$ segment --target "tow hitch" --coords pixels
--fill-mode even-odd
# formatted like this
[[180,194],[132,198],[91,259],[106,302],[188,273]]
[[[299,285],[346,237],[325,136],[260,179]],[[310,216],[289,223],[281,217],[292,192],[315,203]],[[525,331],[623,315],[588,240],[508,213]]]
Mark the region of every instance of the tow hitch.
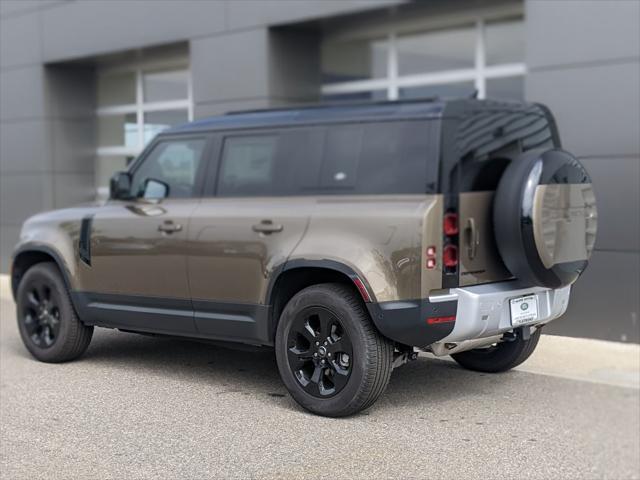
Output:
[[395,369],[405,364],[418,358],[418,352],[413,350],[413,348],[408,349],[404,349],[394,353],[394,357],[392,365],[392,369]]

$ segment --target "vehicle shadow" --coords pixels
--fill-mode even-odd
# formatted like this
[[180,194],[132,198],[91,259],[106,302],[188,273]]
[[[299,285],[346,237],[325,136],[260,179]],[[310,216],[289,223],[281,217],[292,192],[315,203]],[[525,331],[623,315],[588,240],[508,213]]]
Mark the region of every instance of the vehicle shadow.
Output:
[[[278,408],[301,411],[300,407],[290,398],[280,379],[273,349],[258,349],[246,350],[182,339],[148,336],[97,329],[92,344],[82,359],[72,364],[84,368],[102,368],[117,369],[138,375],[159,375],[190,383],[206,384],[214,395],[233,393],[256,396]],[[527,375],[521,372],[493,375],[466,371],[453,362],[429,357],[422,357],[394,371],[388,388],[374,409],[379,415],[406,405],[431,405],[483,394],[499,387],[501,383],[508,382],[516,375]],[[11,349],[20,356],[30,356],[17,342]]]

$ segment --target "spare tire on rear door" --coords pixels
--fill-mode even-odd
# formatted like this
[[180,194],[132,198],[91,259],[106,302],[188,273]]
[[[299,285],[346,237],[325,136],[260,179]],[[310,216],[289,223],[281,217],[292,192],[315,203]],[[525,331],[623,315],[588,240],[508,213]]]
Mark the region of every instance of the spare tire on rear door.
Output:
[[591,179],[579,161],[569,153],[561,150],[538,150],[523,153],[508,166],[500,180],[495,196],[493,213],[496,242],[505,265],[516,278],[533,285],[551,288],[559,288],[573,283],[586,267],[594,246],[597,226],[597,213]]

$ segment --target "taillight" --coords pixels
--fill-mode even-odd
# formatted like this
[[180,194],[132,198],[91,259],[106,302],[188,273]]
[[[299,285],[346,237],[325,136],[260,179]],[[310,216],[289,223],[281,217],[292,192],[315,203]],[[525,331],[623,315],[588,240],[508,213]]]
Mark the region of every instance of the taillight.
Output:
[[449,244],[444,247],[443,252],[443,263],[445,267],[449,268],[453,268],[457,267],[458,263],[458,248],[454,245]]
[[454,236],[459,233],[458,224],[458,215],[455,213],[446,213],[444,216],[443,231],[446,236]]
[[459,233],[458,216],[456,212],[448,212],[444,215],[443,222],[444,242],[442,260],[445,272],[446,273],[455,273],[458,265],[458,259],[457,238]]

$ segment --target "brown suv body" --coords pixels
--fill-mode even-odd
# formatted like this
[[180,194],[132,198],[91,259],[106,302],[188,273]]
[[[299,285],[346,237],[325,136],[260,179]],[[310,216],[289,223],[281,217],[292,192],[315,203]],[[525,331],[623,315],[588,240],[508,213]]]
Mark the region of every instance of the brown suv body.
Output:
[[[399,351],[418,346],[441,356],[497,343],[518,331],[523,340],[566,310],[570,287],[586,266],[595,238],[596,214],[590,179],[577,160],[561,149],[553,117],[540,105],[470,100],[390,103],[232,114],[175,128],[158,136],[127,171],[113,177],[109,201],[36,215],[25,223],[13,258],[12,283],[17,294],[24,274],[37,263],[51,261],[58,266],[82,324],[126,330],[273,346],[281,317],[291,299],[312,285],[339,284],[358,296],[378,332]],[[530,317],[524,309],[536,306]]]

